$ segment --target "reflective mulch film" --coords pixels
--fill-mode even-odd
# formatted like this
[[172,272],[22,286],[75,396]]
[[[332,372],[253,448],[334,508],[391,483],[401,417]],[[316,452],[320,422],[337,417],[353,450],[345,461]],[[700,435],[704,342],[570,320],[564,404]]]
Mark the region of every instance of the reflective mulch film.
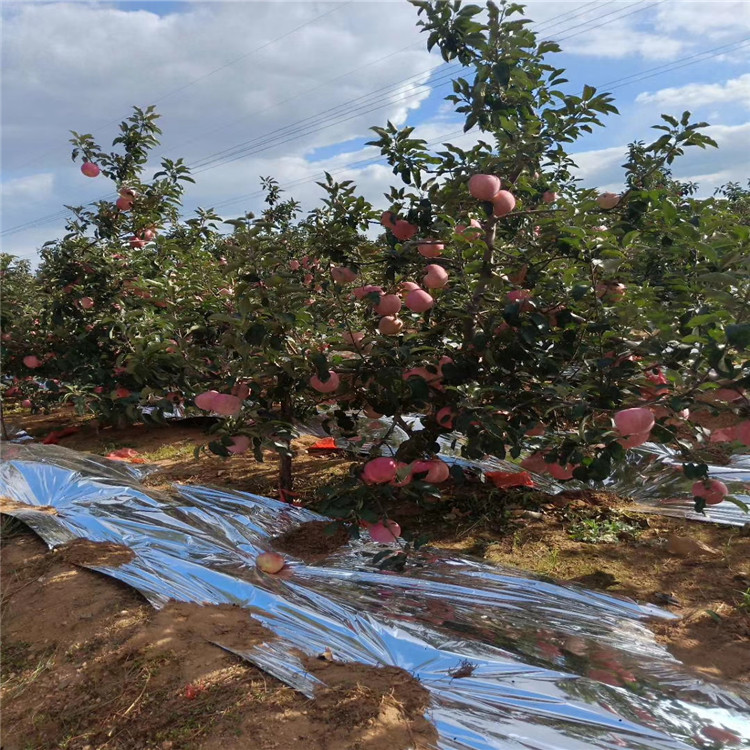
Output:
[[[321,516],[267,498],[201,487],[177,486],[174,495],[147,490],[140,482],[144,469],[52,446],[4,444],[0,480],[0,494],[28,507],[10,510],[53,546],[81,538],[127,545],[136,557],[115,568],[93,568],[134,586],[158,608],[168,600],[239,604],[276,635],[275,641],[235,652],[306,694],[313,695],[320,682],[301,666],[298,650],[315,657],[329,648],[337,660],[400,666],[414,675],[432,692],[430,716],[438,731],[440,749],[583,750],[587,748],[627,748],[642,750],[739,747],[750,737],[750,694],[743,686],[711,683],[695,678],[656,641],[642,620],[648,617],[675,617],[656,608],[572,586],[556,585],[511,569],[498,568],[428,550],[415,555],[402,573],[379,571],[370,562],[381,546],[357,540],[315,566],[291,559],[287,576],[269,576],[255,570],[256,554],[269,548],[270,538]],[[27,506],[52,506],[57,513],[37,511]]]

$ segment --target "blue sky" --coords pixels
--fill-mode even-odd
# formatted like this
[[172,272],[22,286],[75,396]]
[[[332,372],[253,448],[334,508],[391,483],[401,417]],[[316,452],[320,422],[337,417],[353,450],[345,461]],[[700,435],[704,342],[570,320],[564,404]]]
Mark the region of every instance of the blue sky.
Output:
[[[93,133],[104,146],[113,140],[116,124],[136,105],[158,104],[164,136],[155,156],[184,157],[196,170],[197,185],[187,194],[186,209],[211,205],[228,218],[258,207],[258,176],[272,175],[309,209],[321,194],[315,183],[324,169],[356,181],[367,198],[379,204],[393,176],[364,144],[371,137],[369,127],[391,121],[412,125],[429,143],[462,127],[444,106],[446,65],[425,50],[412,7],[404,1],[292,2],[40,2],[28,0],[3,4],[2,221],[4,251],[33,259],[42,243],[63,233],[65,204],[79,204],[107,195],[113,186],[84,178],[70,160],[69,129]],[[565,51],[553,63],[566,68],[572,91],[587,83],[612,91],[622,115],[607,118],[607,126],[575,145],[582,179],[592,186],[617,190],[627,142],[651,139],[660,111],[679,114],[685,109],[712,123],[711,133],[723,147],[717,152],[689,154],[675,169],[677,176],[700,181],[705,195],[724,182],[747,179],[750,139],[750,4],[744,0],[632,0],[604,3],[533,0],[526,9],[542,36],[559,40]],[[467,146],[474,134],[450,139]]]

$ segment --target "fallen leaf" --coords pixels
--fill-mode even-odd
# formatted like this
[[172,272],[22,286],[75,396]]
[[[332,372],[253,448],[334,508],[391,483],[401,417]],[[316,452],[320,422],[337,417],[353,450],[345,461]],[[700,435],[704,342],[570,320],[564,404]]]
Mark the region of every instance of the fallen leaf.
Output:
[[668,539],[666,546],[666,550],[671,554],[682,557],[688,557],[706,554],[711,555],[718,555],[718,551],[698,540],[691,537],[680,536],[676,534],[672,534]]

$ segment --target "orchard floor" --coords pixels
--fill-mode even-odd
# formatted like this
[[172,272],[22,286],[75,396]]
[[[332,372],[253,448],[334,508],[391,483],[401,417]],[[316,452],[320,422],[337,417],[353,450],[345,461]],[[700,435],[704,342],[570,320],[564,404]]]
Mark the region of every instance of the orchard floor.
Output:
[[[394,750],[427,741],[432,730],[421,718],[425,698],[419,685],[397,670],[319,664],[331,689],[311,702],[271,677],[204,641],[213,627],[233,627],[233,612],[209,612],[200,618],[174,607],[157,615],[134,590],[73,564],[74,556],[52,552],[25,526],[3,515],[2,536],[2,750],[74,750],[201,749],[254,747],[317,750]],[[739,529],[687,522],[639,513],[624,500],[602,493],[572,492],[553,498],[531,490],[491,490],[471,485],[447,495],[427,512],[405,502],[390,511],[406,531],[428,534],[431,545],[550,577],[664,606],[682,617],[677,623],[652,623],[656,635],[680,660],[707,678],[750,683],[750,538]],[[118,448],[135,448],[147,462],[162,467],[147,483],[163,488],[171,482],[207,484],[277,497],[275,460],[260,464],[248,457],[193,457],[193,449],[207,440],[201,425],[158,428],[135,425],[123,430],[97,429],[63,408],[50,416],[10,413],[7,420],[41,439],[51,431],[77,425],[81,431],[59,441],[62,446],[104,455]],[[307,453],[311,438],[297,440],[296,489],[304,503],[312,502],[315,491],[348,470],[352,462],[339,456]]]

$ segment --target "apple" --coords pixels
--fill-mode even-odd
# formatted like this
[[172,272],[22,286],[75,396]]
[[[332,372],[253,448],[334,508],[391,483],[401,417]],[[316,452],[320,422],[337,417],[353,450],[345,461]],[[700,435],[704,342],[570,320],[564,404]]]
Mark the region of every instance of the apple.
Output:
[[330,272],[334,282],[341,285],[353,282],[357,277],[357,273],[351,269],[344,267],[333,267]]
[[620,282],[601,282],[596,285],[596,296],[601,299],[616,302],[621,300],[625,297],[626,286]]
[[342,339],[345,343],[358,348],[364,339],[366,334],[363,332],[354,332],[346,331],[342,333]]
[[402,304],[400,297],[395,294],[389,294],[381,296],[380,301],[375,307],[374,309],[376,313],[382,316],[389,316],[397,314],[401,310]]
[[417,283],[410,281],[404,281],[399,286],[401,293],[407,293],[414,290],[420,289],[420,287]]
[[373,541],[377,543],[384,544],[394,543],[401,534],[401,529],[399,524],[391,520],[386,521],[373,524],[368,527],[368,531]]
[[447,285],[449,276],[447,271],[441,266],[435,264],[431,264],[426,267],[426,273],[423,279],[424,286],[431,289],[442,288]]
[[369,294],[377,292],[379,294],[383,293],[382,287],[375,285],[367,285],[362,287],[356,288],[352,291],[352,294],[356,299],[361,300]]
[[122,211],[129,211],[132,209],[133,201],[122,197],[121,197],[116,200],[115,204],[118,209]]
[[493,215],[498,218],[505,216],[515,209],[516,202],[515,197],[508,191],[504,190],[500,190],[492,200],[493,204]]
[[232,444],[226,447],[228,451],[233,454],[241,454],[248,450],[251,441],[249,437],[244,435],[240,435],[232,437]]
[[728,493],[728,489],[724,483],[718,480],[712,479],[708,479],[695,482],[692,487],[692,493],[694,497],[698,497],[703,499],[707,505],[720,504]]
[[26,408],[31,408],[32,404],[31,400],[29,399],[24,399],[21,403],[22,406]]
[[43,362],[35,355],[27,355],[22,360],[24,365],[30,369],[34,369],[42,366]]
[[404,220],[398,220],[392,228],[392,231],[395,237],[401,241],[406,241],[412,238],[417,233],[418,229],[417,227]]
[[452,429],[454,424],[455,412],[451,407],[446,406],[440,409],[436,414],[436,420],[439,425],[447,429]]
[[405,303],[408,308],[414,312],[421,313],[425,312],[434,306],[434,298],[428,293],[420,288],[409,292],[406,298]]
[[385,457],[379,457],[369,461],[365,464],[362,477],[366,484],[385,484],[391,482],[396,476],[397,468],[397,463],[393,458]]
[[79,302],[80,305],[83,309],[88,310],[92,309],[94,306],[94,300],[90,297],[87,296],[80,299]]
[[83,163],[81,167],[81,171],[84,175],[88,177],[93,178],[97,177],[100,173],[100,169],[97,164],[88,161]]
[[623,448],[628,449],[640,446],[648,441],[650,437],[650,431],[645,431],[647,432],[633,434],[623,438],[618,439],[618,442]]
[[403,321],[394,316],[386,316],[381,318],[378,327],[379,332],[384,335],[393,336],[398,335],[401,331],[403,327]]
[[501,189],[501,182],[499,178],[493,175],[483,174],[476,174],[469,179],[468,186],[470,194],[475,198],[482,201],[492,201]]
[[396,215],[391,211],[385,211],[381,216],[380,221],[381,225],[389,229],[393,230],[397,219]]
[[312,376],[309,381],[310,386],[315,390],[321,393],[330,393],[336,391],[340,384],[340,379],[338,374],[332,370],[328,372],[328,380],[323,381],[316,375]]
[[446,481],[450,476],[450,470],[448,465],[440,459],[436,458],[428,461],[418,461],[413,464],[413,469],[414,473],[418,473],[427,472],[423,480],[430,483],[437,484]]
[[216,397],[220,395],[217,391],[211,389],[210,391],[204,392],[196,396],[194,399],[195,406],[205,411],[213,411],[213,408]]
[[289,266],[290,270],[295,271],[299,270],[301,266],[300,261],[298,260],[291,260],[289,264]]
[[650,409],[643,407],[636,407],[619,411],[615,413],[614,418],[615,428],[622,436],[626,437],[648,433],[653,429],[655,422],[654,414]]
[[746,420],[737,425],[736,425],[734,434],[736,439],[744,445],[750,446],[750,420]]
[[273,574],[279,573],[285,566],[285,559],[280,554],[273,552],[264,552],[257,556],[256,561],[256,567],[264,573]]
[[614,208],[620,201],[620,196],[610,192],[604,192],[599,195],[596,200],[600,208],[607,210]]
[[435,258],[440,256],[444,249],[444,244],[437,242],[423,242],[418,245],[418,250],[419,254],[426,258]]
[[558,195],[556,192],[548,190],[543,193],[542,197],[543,203],[550,204],[556,202],[558,199]]
[[463,225],[456,225],[455,232],[460,235],[465,235],[468,237],[478,237],[482,232],[482,225],[477,219],[471,219],[469,226]]

